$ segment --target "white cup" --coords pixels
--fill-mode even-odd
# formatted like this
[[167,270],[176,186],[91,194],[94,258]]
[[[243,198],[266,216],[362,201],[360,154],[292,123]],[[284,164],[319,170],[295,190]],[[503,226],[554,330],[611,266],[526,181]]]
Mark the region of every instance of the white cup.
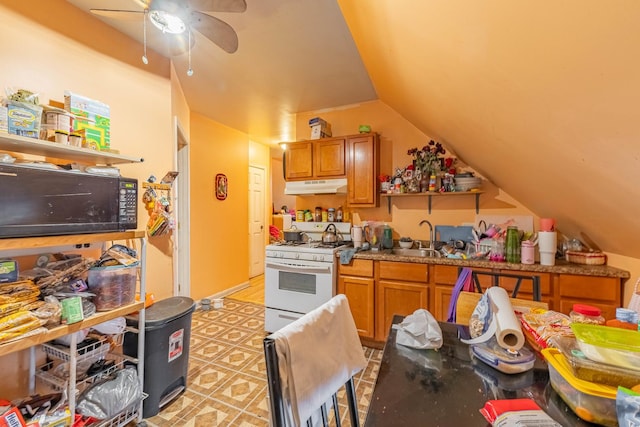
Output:
[[538,231],[538,244],[540,252],[551,252],[555,253],[557,249],[557,233],[553,231]]
[[545,252],[541,251],[540,254],[540,264],[542,265],[551,266],[555,265],[555,252]]
[[362,238],[358,239],[353,238],[353,244],[354,248],[358,248],[362,247]]

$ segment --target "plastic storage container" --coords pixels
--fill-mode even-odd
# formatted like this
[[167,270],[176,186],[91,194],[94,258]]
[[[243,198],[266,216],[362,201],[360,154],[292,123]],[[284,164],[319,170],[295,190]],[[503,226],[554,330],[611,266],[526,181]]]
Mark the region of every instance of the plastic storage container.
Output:
[[555,344],[565,357],[572,370],[575,377],[587,381],[608,385],[615,387],[620,386],[631,388],[640,384],[640,371],[635,371],[606,364],[595,362],[587,358],[580,350],[575,337],[560,337],[553,340]]
[[607,426],[617,426],[616,399],[617,388],[586,381],[575,377],[564,355],[558,349],[548,348],[541,351],[548,363],[551,386],[568,406],[581,418],[586,421]]
[[617,366],[638,371],[640,368],[640,333],[636,331],[599,325],[595,325],[578,323],[572,323],[571,327],[576,337],[580,349],[586,357],[594,361]]
[[[157,415],[161,407],[165,406],[186,389],[188,368],[191,319],[195,306],[193,299],[186,297],[172,297],[156,302],[145,311],[145,359],[144,392],[148,394],[143,404],[143,417],[147,418]],[[137,357],[138,344],[136,334],[127,331],[124,338],[123,353],[129,356]],[[128,325],[138,328],[138,315],[126,317]]]
[[508,374],[514,374],[524,372],[533,368],[535,361],[535,356],[531,351],[524,347],[517,351],[506,350],[498,345],[496,340],[493,338],[485,343],[470,346],[473,355],[485,363],[501,372]]
[[132,304],[135,300],[137,272],[138,265],[128,267],[120,266],[97,267],[89,269],[87,283],[90,291],[96,295],[92,300],[96,307],[96,311],[107,311],[115,309],[125,305]]
[[601,314],[601,310],[598,308],[593,306],[582,304],[574,304],[570,315],[572,322],[590,324],[602,325],[605,323],[605,319]]

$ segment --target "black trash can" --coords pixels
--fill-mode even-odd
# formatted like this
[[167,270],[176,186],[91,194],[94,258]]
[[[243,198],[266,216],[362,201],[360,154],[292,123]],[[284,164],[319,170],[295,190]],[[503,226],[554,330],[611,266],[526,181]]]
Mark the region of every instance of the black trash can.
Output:
[[[143,404],[143,417],[147,418],[157,415],[160,409],[179,395],[186,389],[188,368],[190,335],[192,313],[195,308],[194,300],[187,297],[172,297],[156,302],[145,311],[144,392],[148,394]],[[137,358],[138,348],[137,333],[127,332],[124,337],[123,354]],[[138,322],[138,315],[126,316],[128,325],[139,329]]]

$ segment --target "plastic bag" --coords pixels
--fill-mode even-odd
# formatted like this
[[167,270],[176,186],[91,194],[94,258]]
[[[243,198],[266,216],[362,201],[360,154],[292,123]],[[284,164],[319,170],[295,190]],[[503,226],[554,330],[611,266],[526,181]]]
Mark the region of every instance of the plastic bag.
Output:
[[141,399],[142,393],[136,369],[131,366],[117,372],[114,378],[101,382],[95,384],[83,392],[78,401],[76,411],[85,416],[92,416],[98,419],[110,419]]
[[457,280],[452,293],[448,310],[447,322],[452,323],[456,323],[456,310],[457,300],[460,293],[462,291],[474,292],[472,277],[472,270],[469,268],[463,268]]
[[443,342],[442,331],[437,321],[430,312],[424,309],[418,309],[413,314],[406,316],[400,324],[393,325],[393,328],[397,330],[396,341],[397,344],[419,349],[437,349],[441,347]]
[[616,410],[618,422],[620,426],[631,427],[640,427],[640,394],[632,390],[622,387],[618,387],[616,398]]

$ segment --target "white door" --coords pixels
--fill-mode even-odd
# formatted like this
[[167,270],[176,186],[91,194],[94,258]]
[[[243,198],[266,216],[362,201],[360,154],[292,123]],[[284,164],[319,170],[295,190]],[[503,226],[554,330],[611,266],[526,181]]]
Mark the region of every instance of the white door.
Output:
[[176,226],[174,236],[174,251],[173,255],[174,277],[174,290],[173,294],[176,296],[190,296],[190,269],[189,258],[190,239],[189,214],[190,210],[189,189],[189,143],[176,116],[174,121],[175,127],[176,169],[179,173],[173,185],[174,202],[174,206],[176,218]]
[[249,254],[250,265],[249,270],[250,277],[254,277],[264,273],[265,237],[265,170],[251,165],[249,168]]

